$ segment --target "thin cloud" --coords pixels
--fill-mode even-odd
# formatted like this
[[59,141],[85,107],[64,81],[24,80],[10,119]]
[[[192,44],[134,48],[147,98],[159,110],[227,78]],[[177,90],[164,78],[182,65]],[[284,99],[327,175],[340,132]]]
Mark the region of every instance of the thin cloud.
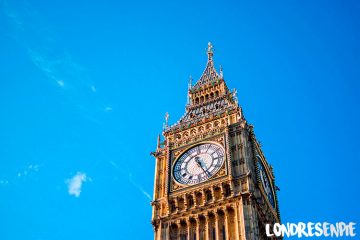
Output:
[[85,173],[79,172],[78,172],[71,178],[66,180],[66,182],[68,186],[68,191],[69,195],[72,195],[76,197],[80,197],[81,192],[83,183],[89,180],[90,180]]
[[39,171],[39,165],[29,165],[28,168],[29,169],[36,172]]
[[132,177],[132,173],[131,172],[127,173],[126,172],[125,170],[121,168],[118,164],[113,161],[109,161],[109,162],[114,168],[118,169],[121,174],[127,178],[132,185],[138,190],[147,198],[150,200],[152,200],[151,196],[150,195],[147,191],[145,191],[143,187],[134,181]]
[[4,186],[5,185],[9,184],[9,181],[7,180],[0,180],[0,185]]
[[63,80],[58,80],[57,82],[59,86],[63,88],[65,84]]
[[28,175],[34,172],[38,172],[39,170],[39,165],[35,164],[36,165],[32,164],[31,164],[29,165],[24,169],[23,170],[18,172],[17,175],[18,178],[27,176]]
[[98,114],[103,114],[112,110],[111,106],[104,108],[107,104],[103,96],[98,96],[96,88],[87,70],[77,62],[61,41],[59,41],[56,32],[41,15],[29,2],[25,1],[20,4],[13,3],[12,1],[0,1],[0,11],[3,11],[7,21],[11,27],[8,33],[16,40],[15,42],[21,45],[25,50],[29,58],[35,67],[43,74],[44,78],[57,87],[64,89],[63,96],[71,100],[69,102],[78,108],[79,112],[81,112],[83,117],[97,124],[102,124],[99,118]]
[[150,200],[152,200],[152,199],[149,193],[144,190],[143,187],[138,184],[133,180],[132,175],[130,172],[128,178],[129,180],[132,184],[134,186],[144,195]]
[[113,161],[109,161],[110,164],[117,169],[120,169],[119,165],[117,164]]
[[108,106],[104,108],[105,113],[106,112],[109,112],[113,110],[113,108]]

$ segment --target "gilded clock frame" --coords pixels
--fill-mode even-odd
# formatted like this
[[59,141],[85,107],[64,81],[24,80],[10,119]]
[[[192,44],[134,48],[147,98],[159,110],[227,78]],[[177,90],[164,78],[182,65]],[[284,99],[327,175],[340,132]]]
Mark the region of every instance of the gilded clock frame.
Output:
[[[220,134],[210,138],[199,141],[189,145],[180,147],[175,149],[172,149],[170,155],[170,162],[171,166],[170,167],[169,182],[170,186],[169,191],[171,192],[175,192],[186,189],[195,188],[201,185],[206,185],[214,182],[215,181],[228,175],[228,158],[226,148],[225,134]],[[216,145],[222,148],[224,152],[224,161],[222,165],[214,175],[210,178],[203,182],[197,184],[189,185],[180,183],[175,180],[173,173],[173,169],[177,160],[186,152],[192,148],[203,144],[207,144],[207,143]]]

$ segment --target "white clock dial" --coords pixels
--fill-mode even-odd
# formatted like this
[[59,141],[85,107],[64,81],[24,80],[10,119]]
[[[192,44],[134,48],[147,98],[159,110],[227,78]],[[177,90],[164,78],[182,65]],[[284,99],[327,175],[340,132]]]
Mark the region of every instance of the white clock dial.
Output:
[[182,184],[191,185],[200,183],[205,181],[214,176],[224,163],[224,151],[222,147],[216,144],[208,143],[204,144],[198,145],[190,149],[180,156],[180,157],[175,163],[173,169],[173,174],[174,178],[178,183]]

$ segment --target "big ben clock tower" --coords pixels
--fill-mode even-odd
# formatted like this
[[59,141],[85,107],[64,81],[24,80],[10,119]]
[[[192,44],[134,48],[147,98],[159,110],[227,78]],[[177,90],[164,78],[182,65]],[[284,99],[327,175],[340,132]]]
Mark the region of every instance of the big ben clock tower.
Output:
[[236,91],[229,91],[222,74],[222,69],[218,74],[214,66],[212,46],[209,42],[207,53],[208,59],[206,67],[202,75],[195,85],[189,84],[188,97],[188,103],[184,114],[178,122],[171,126],[167,125],[167,115],[163,133],[164,141],[160,141],[159,137],[156,151],[152,153],[156,160],[152,221],[156,240],[248,240],[269,239],[265,234],[265,225],[280,222],[279,210],[272,167],[268,163],[255,136],[252,125],[247,124],[236,98]]

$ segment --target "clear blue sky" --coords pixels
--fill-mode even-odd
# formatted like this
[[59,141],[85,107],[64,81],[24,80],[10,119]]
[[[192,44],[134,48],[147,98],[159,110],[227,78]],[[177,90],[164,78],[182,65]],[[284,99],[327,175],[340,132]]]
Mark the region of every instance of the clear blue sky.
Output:
[[156,135],[161,132],[165,112],[170,112],[170,123],[177,121],[184,112],[189,74],[197,81],[205,67],[207,42],[211,40],[215,49],[215,64],[223,66],[225,79],[230,88],[237,88],[239,102],[249,123],[254,124],[257,137],[261,141],[268,161],[273,165],[277,181],[282,220],[286,222],[329,221],[354,221],[360,224],[359,136],[360,24],[360,5],[358,1],[330,1],[208,1],[54,1],[34,0],[22,1],[0,0],[0,239],[5,240],[139,239],[152,239],[150,198],[153,187],[154,159],[148,154],[156,148]]

